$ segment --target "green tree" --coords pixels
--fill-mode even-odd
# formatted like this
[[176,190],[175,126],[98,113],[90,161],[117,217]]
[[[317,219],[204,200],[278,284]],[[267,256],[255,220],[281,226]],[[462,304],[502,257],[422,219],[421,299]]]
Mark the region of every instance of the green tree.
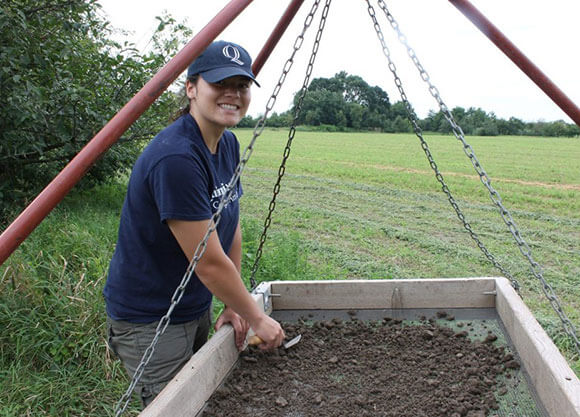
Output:
[[[397,118],[395,117],[399,116],[402,118],[408,118],[408,112],[405,103],[401,101],[398,101],[391,106],[390,111],[392,118]],[[412,113],[416,118],[416,115],[413,109],[411,109]]]
[[474,134],[480,136],[497,136],[499,133],[498,128],[495,121],[493,119],[489,119],[483,122],[482,126],[478,127],[474,130]]
[[462,107],[456,107],[452,109],[451,113],[456,122],[460,124],[466,116],[466,112],[464,108]]
[[256,126],[257,120],[255,120],[252,116],[248,115],[244,116],[237,125],[237,127],[244,128],[252,128]]
[[[2,112],[0,123],[0,223],[4,223],[13,210],[20,209],[46,185],[106,123],[155,73],[176,51],[190,30],[167,16],[159,17],[159,27],[152,36],[148,52],[140,54],[132,44],[120,44],[110,39],[113,29],[98,15],[99,5],[95,0],[7,0],[0,7],[0,105]],[[109,179],[131,165],[142,146],[142,140],[150,138],[169,121],[170,115],[177,107],[175,94],[167,92],[149,110],[87,174],[80,185],[86,186]]]
[[[302,106],[302,114],[298,122],[316,125],[324,124],[333,125],[339,128],[370,129],[384,130],[390,123],[391,114],[390,109],[391,105],[387,93],[377,86],[372,87],[359,76],[349,75],[343,71],[330,78],[315,78],[310,85]],[[294,107],[297,103],[298,93],[295,97]]]
[[393,132],[402,133],[412,132],[412,127],[409,121],[406,117],[404,118],[399,115],[393,120],[392,125]]
[[523,121],[512,116],[509,120],[499,119],[496,124],[497,124],[498,132],[501,135],[521,135],[523,131],[525,124]]
[[437,112],[431,110],[426,118],[421,121],[421,126],[423,130],[433,132],[439,132],[442,127],[448,126],[448,122],[446,121],[442,112]]
[[346,107],[346,111],[347,125],[348,126],[356,130],[361,129],[363,122],[364,113],[364,109],[362,105],[355,103],[348,103]]
[[[409,116],[408,112],[407,107],[404,102],[398,101],[391,106],[390,111],[392,121],[391,124],[391,131],[400,133],[413,132],[413,127],[409,120]],[[413,108],[410,108],[411,114],[414,118],[420,122]]]
[[347,125],[345,116],[346,110],[346,104],[340,93],[324,89],[309,91],[304,98],[302,105],[302,114],[299,121],[310,125],[330,124],[328,125],[343,126]]
[[562,137],[572,136],[572,132],[569,125],[562,120],[558,120],[550,123],[547,127],[546,132],[549,136]]
[[290,111],[285,111],[287,112],[281,113],[274,112],[267,118],[266,125],[270,127],[290,127],[293,119],[293,116]]

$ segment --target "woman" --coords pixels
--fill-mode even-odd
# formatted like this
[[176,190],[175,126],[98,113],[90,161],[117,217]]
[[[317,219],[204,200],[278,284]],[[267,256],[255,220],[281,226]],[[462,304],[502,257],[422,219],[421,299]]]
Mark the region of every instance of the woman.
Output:
[[[256,80],[251,68],[251,58],[245,49],[234,43],[219,41],[211,44],[188,68],[186,86],[189,107],[182,116],[156,136],[138,159],[132,171],[121,216],[117,245],[111,261],[104,290],[110,347],[122,360],[131,378],[154,335],[159,320],[166,314],[173,294],[181,281],[199,243],[206,234],[212,215],[216,210],[239,161],[239,145],[233,133],[225,129],[237,124],[245,115],[251,99],[250,86]],[[181,300],[171,316],[171,322],[157,344],[153,355],[136,388],[144,406],[148,405],[207,339],[211,322],[211,301],[214,294],[227,306],[216,322],[216,330],[226,323],[233,325],[237,348],[242,350],[249,327],[263,340],[261,349],[271,349],[280,345],[285,335],[281,326],[258,307],[241,281],[241,232],[239,220],[239,199],[243,193],[239,182],[224,208],[216,231],[211,233],[205,252],[199,261]]]

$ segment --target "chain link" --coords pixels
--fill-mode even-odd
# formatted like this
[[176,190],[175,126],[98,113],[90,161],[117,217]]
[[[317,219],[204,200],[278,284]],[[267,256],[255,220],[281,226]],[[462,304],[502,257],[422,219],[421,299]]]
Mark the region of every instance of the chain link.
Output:
[[194,270],[207,248],[207,243],[212,232],[215,231],[220,220],[223,209],[227,200],[224,196],[231,197],[233,188],[231,183],[236,184],[233,177],[228,186],[228,190],[222,198],[216,212],[210,220],[208,229],[204,237],[197,247],[191,262],[188,267],[179,285],[173,295],[171,301],[170,306],[166,314],[162,317],[157,326],[154,338],[144,353],[129,386],[117,404],[115,412],[115,416],[120,416],[126,409],[131,398],[131,395],[142,375],[154,352],[156,344],[161,336],[165,331],[170,322],[170,318],[173,311],[182,298],[186,287],[190,280]]
[[[304,34],[311,23],[321,0],[315,1],[305,21],[303,31],[295,41],[293,53],[284,66],[282,74],[266,106],[266,111],[254,128],[253,137],[250,143],[246,148],[221,200],[217,210],[210,219],[208,228],[204,237],[197,247],[191,262],[172,297],[168,311],[159,321],[154,338],[146,350],[137,368],[129,386],[117,404],[114,415],[119,416],[126,410],[133,392],[153,354],[159,339],[165,331],[170,322],[171,315],[180,301],[198,263],[205,252],[210,235],[215,231],[221,219],[221,214],[227,202],[232,197],[235,187],[253,151],[257,138],[263,131],[268,114],[273,108],[280,90],[293,64],[295,55],[304,41]],[[476,158],[473,148],[465,141],[462,129],[457,125],[435,86],[430,81],[428,73],[424,70],[414,52],[407,43],[406,38],[399,29],[398,24],[387,9],[383,1],[379,0],[378,4],[397,33],[400,41],[406,46],[409,55],[415,64],[423,80],[428,83],[430,93],[437,101],[456,138],[462,142],[464,151],[471,161],[481,180],[488,189],[492,200],[500,209],[500,214],[517,242],[520,251],[530,262],[533,274],[540,280],[544,293],[564,324],[564,330],[574,341],[580,354],[580,344],[574,326],[565,314],[552,288],[543,277],[541,266],[533,259],[530,248],[523,239],[509,211],[503,206],[500,195],[491,185],[491,181]],[[395,78],[395,82],[407,110],[410,121],[433,170],[450,202],[464,226],[486,256],[505,276],[510,278],[517,291],[520,286],[488,251],[470,226],[453,197],[438,168],[423,137],[417,119],[405,93],[391,58],[390,53],[370,2],[366,0],[369,13],[386,57],[389,62],[388,66]],[[289,137],[284,153],[268,214],[264,224],[264,229],[252,271],[251,284],[254,288],[256,284],[254,277],[275,206],[281,180],[285,172],[285,165],[290,153],[290,149],[295,133],[295,127],[312,70],[331,0],[327,0],[323,13],[307,70]]]
[[[462,129],[455,121],[451,113],[441,97],[437,88],[431,83],[429,75],[420,62],[415,52],[409,45],[406,37],[401,31],[397,22],[387,8],[383,0],[378,0],[378,5],[383,11],[390,24],[395,31],[399,40],[405,47],[409,56],[419,72],[421,79],[428,84],[428,90],[437,102],[441,111],[451,127],[454,135],[462,144],[464,152],[471,162],[481,181],[487,189],[493,203],[498,207],[500,215],[507,226],[515,241],[521,254],[528,260],[532,273],[540,281],[543,292],[560,319],[567,335],[574,341],[577,353],[580,356],[580,343],[574,326],[564,311],[552,287],[544,278],[542,268],[533,258],[530,248],[523,238],[508,209],[504,206],[500,195],[491,184],[491,180],[478,160],[472,147],[466,141]],[[511,280],[513,286],[519,294],[519,283],[501,267],[476,236],[460,211],[435,164],[425,141],[413,111],[402,88],[401,81],[396,74],[394,65],[391,60],[389,52],[377,22],[372,11],[372,17],[385,54],[389,61],[389,67],[396,79],[396,83],[406,107],[415,132],[421,141],[422,146],[436,175],[458,216],[476,243],[490,261]],[[367,0],[367,4],[371,7]]]
[[[263,250],[263,246],[267,238],[268,229],[271,224],[272,216],[276,206],[276,200],[280,190],[282,179],[285,173],[286,163],[290,155],[292,142],[294,138],[299,117],[301,113],[303,101],[306,94],[322,35],[325,26],[329,8],[332,0],[327,0],[323,10],[320,22],[303,82],[295,108],[293,120],[290,128],[287,142],[284,150],[283,157],[278,172],[278,177],[273,189],[273,196],[270,202],[267,216],[264,222],[264,227],[256,253],[254,262],[251,273],[250,282],[253,289],[257,286],[255,275],[258,269]],[[300,36],[303,38],[304,31]]]
[[422,130],[419,126],[417,118],[407,97],[400,78],[397,73],[396,67],[391,58],[390,51],[387,46],[381,29],[376,17],[374,9],[370,4],[369,0],[365,0],[367,1],[369,16],[370,14],[376,32],[382,46],[383,52],[388,60],[388,66],[394,77],[395,83],[399,91],[402,100],[406,108],[409,120],[413,127],[415,133],[421,142],[421,146],[428,159],[429,163],[435,174],[437,181],[441,184],[442,190],[447,196],[448,200],[455,211],[458,217],[469,234],[486,257],[503,275],[509,278],[515,289],[519,291],[519,284],[503,266],[498,262],[481,241],[464,215],[452,194],[439,169],[422,134]]
[[[130,401],[133,392],[153,354],[159,339],[163,334],[170,322],[170,318],[175,308],[180,301],[199,261],[205,252],[210,235],[216,230],[221,218],[221,214],[227,202],[231,198],[245,166],[250,158],[254,148],[257,138],[263,131],[267,117],[274,106],[279,92],[293,64],[296,53],[300,48],[303,42],[305,32],[309,26],[321,0],[315,0],[310,12],[306,18],[303,30],[294,44],[294,51],[284,66],[282,74],[272,94],[267,103],[265,112],[255,126],[252,139],[246,148],[236,168],[216,211],[210,220],[206,233],[196,249],[192,259],[179,285],[172,296],[169,308],[157,325],[154,338],[144,353],[129,386],[118,402],[115,409],[115,417],[120,416],[126,409]],[[326,11],[331,0],[327,0]]]
[[154,338],[144,353],[128,388],[119,401],[116,408],[116,416],[120,416],[124,412],[130,401],[131,395],[142,375],[154,352],[156,344],[161,336],[165,331],[170,322],[171,315],[181,299],[199,261],[207,249],[207,244],[211,235],[217,228],[221,219],[221,214],[225,206],[232,196],[236,188],[235,185],[238,181],[245,165],[245,161],[240,161],[231,179],[226,188],[226,191],[222,197],[216,211],[209,221],[208,228],[203,238],[198,245],[195,251],[191,261],[179,285],[173,294],[168,311],[160,320],[157,326]]

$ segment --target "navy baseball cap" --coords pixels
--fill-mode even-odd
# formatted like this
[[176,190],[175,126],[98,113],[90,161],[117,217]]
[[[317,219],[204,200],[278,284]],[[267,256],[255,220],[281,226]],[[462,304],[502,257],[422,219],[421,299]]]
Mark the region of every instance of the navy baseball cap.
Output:
[[187,73],[188,77],[199,74],[208,82],[212,83],[216,83],[224,79],[234,76],[244,76],[252,79],[255,83],[259,87],[251,68],[252,60],[247,51],[242,47],[232,42],[220,41],[215,41],[206,48],[189,67]]

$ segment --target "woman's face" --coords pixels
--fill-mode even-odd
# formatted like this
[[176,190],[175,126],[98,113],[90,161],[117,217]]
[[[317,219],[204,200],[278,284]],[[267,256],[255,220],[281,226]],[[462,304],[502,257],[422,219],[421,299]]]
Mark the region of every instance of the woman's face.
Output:
[[217,83],[208,83],[200,76],[195,84],[187,81],[186,86],[187,95],[190,100],[192,114],[198,123],[209,123],[217,127],[225,128],[235,126],[245,115],[248,109],[251,99],[251,93],[250,89],[252,81],[246,77],[238,76],[227,78]]

